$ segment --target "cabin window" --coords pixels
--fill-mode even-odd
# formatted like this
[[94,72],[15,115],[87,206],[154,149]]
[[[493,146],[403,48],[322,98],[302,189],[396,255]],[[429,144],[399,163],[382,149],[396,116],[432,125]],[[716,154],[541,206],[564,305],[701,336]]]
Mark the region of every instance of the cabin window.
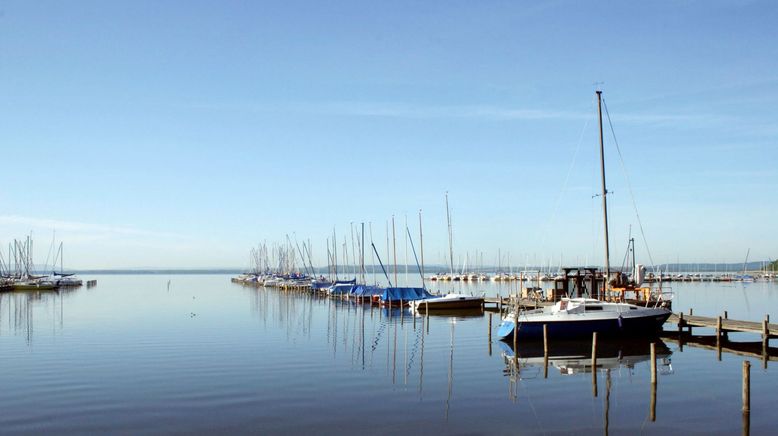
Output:
[[586,305],[588,306],[584,306],[584,309],[588,311],[591,310],[603,310],[603,307],[601,306],[594,306]]
[[637,310],[637,307],[630,307],[630,310]]

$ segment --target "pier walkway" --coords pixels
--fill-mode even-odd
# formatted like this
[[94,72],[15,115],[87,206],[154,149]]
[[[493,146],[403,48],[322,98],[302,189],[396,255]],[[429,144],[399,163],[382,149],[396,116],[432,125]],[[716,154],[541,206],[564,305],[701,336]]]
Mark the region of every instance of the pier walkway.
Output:
[[711,317],[697,316],[689,314],[678,313],[671,315],[667,322],[678,326],[679,330],[686,328],[691,332],[692,327],[712,328],[725,335],[729,332],[741,332],[759,334],[763,335],[765,339],[772,337],[778,337],[778,324],[770,324],[768,316],[761,322],[734,320],[728,319],[726,315],[717,317]]

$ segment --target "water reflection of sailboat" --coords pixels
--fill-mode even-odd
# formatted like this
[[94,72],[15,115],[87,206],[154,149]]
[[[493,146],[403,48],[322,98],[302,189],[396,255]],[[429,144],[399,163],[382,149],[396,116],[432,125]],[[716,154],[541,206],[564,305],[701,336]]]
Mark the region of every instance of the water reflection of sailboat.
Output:
[[453,368],[454,340],[454,335],[456,322],[456,318],[451,318],[450,322],[451,326],[450,345],[449,367],[448,370],[448,393],[447,398],[445,404],[445,415],[446,421],[448,421],[450,405],[453,391]]
[[[616,369],[624,367],[632,369],[639,363],[650,360],[650,340],[598,340],[597,347],[597,369]],[[550,344],[547,359],[548,365],[556,368],[564,375],[592,372],[591,359],[592,343],[585,341],[555,341]],[[518,355],[515,354],[511,344],[499,341],[503,358],[509,370],[515,370],[514,366],[518,363],[521,368],[528,367],[544,367],[546,363],[543,341],[522,341],[518,347]],[[665,343],[656,338],[656,357],[662,360],[663,371],[667,372],[671,371],[669,359],[672,353]]]

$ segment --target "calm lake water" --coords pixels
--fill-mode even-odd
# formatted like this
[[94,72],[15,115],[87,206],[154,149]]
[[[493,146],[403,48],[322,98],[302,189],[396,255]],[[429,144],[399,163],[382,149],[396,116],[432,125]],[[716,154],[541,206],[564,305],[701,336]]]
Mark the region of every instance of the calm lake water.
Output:
[[[720,362],[713,351],[667,341],[658,343],[659,369],[655,421],[650,420],[651,392],[648,342],[603,342],[600,346],[595,397],[591,370],[585,368],[591,352],[590,344],[552,344],[547,379],[544,375],[542,344],[520,343],[517,357],[508,345],[488,339],[488,314],[421,317],[307,295],[252,288],[230,283],[227,275],[108,275],[87,277],[99,280],[96,287],[56,293],[0,293],[0,434],[57,434],[114,433],[122,434],[232,433],[408,434],[570,434],[732,434],[741,432],[741,372],[744,359],[752,361],[750,430],[754,434],[773,434],[775,424],[774,403],[778,398],[778,379],[774,362],[764,369],[760,360],[724,353]],[[717,283],[674,283],[675,311],[694,308],[695,314],[715,316],[728,309],[730,318],[760,320],[778,305],[778,286],[774,283],[729,284]],[[483,283],[466,287],[505,295],[509,287]],[[739,341],[760,340],[755,336],[734,333],[729,339]],[[496,331],[498,316],[492,316],[492,330]]]

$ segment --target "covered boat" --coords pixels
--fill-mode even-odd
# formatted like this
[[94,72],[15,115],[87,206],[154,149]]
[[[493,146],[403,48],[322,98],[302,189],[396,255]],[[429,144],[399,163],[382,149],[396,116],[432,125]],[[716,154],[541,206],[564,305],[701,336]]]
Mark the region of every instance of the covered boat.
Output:
[[380,302],[384,305],[404,305],[412,301],[419,300],[433,296],[423,288],[405,287],[389,287],[384,289],[380,296]]
[[350,294],[356,301],[361,302],[367,303],[374,302],[378,302],[382,293],[383,293],[384,289],[377,286],[365,285],[358,285],[353,287]]

